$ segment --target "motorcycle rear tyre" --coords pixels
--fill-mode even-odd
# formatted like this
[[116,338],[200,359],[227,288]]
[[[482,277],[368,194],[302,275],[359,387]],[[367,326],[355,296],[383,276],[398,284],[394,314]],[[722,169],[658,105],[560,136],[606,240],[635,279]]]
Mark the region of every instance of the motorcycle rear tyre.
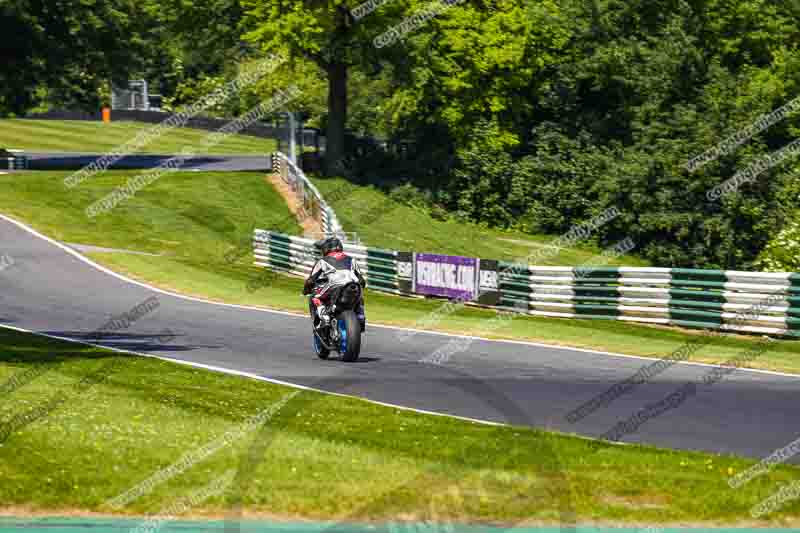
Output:
[[358,360],[361,348],[361,327],[356,313],[350,310],[342,312],[338,320],[344,323],[344,329],[346,332],[346,336],[342,345],[343,351],[341,352],[342,360],[346,362],[354,362]]

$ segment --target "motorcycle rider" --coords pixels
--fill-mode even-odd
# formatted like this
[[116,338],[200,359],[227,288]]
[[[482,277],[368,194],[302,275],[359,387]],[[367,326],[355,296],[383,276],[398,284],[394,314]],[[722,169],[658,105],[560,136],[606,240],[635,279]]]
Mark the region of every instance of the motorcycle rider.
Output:
[[[351,282],[357,282],[364,289],[366,281],[359,268],[356,260],[343,253],[343,245],[338,237],[330,237],[316,242],[314,246],[321,251],[322,256],[314,265],[308,278],[305,281],[303,295],[314,294],[310,301],[311,310],[313,314],[315,327],[323,327],[329,325],[330,321],[328,310],[328,304],[335,291]],[[362,332],[365,330],[365,318],[363,300],[363,296],[355,311],[358,317]]]

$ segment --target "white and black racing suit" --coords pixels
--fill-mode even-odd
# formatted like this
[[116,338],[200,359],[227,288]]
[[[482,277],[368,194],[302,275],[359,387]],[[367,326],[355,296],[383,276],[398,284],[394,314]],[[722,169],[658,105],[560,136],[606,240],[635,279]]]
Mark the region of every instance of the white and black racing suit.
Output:
[[[342,252],[332,252],[316,262],[304,286],[304,294],[314,294],[311,300],[315,317],[315,326],[319,319],[323,319],[326,309],[330,302],[330,298],[338,288],[342,287],[352,282],[358,283],[364,289],[366,281],[360,270],[356,260]],[[355,310],[361,324],[361,329],[365,330],[365,317],[362,299]]]

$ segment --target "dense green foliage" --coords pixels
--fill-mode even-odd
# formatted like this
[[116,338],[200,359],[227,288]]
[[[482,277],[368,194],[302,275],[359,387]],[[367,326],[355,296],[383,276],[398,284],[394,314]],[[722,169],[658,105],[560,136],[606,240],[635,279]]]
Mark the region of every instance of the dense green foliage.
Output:
[[0,112],[23,112],[48,97],[70,105],[84,106],[97,105],[101,88],[110,79],[123,80],[130,67],[138,64],[148,31],[143,14],[144,4],[130,0],[66,0],[53,3],[43,0],[3,0],[0,4],[0,32],[3,36],[0,46]]
[[[434,201],[464,219],[532,232],[560,233],[614,205],[624,213],[597,231],[601,245],[630,236],[639,244],[639,253],[657,265],[749,269],[772,236],[787,223],[786,213],[798,206],[797,163],[791,158],[719,200],[708,200],[708,191],[791,141],[800,123],[792,114],[723,156],[690,173],[686,162],[800,94],[800,28],[797,7],[782,1],[661,0],[656,2],[609,0],[518,1],[506,0],[468,1],[448,9],[392,45],[375,49],[368,40],[432,4],[410,0],[392,0],[347,28],[344,46],[329,23],[342,1],[320,4],[295,0],[277,0],[249,4],[250,37],[274,49],[283,45],[322,54],[343,50],[358,83],[350,83],[349,105],[359,111],[347,117],[349,130],[413,141],[417,149],[405,164],[382,157],[356,160],[350,174],[382,182],[410,179]],[[331,80],[324,68],[316,75]]]
[[[0,46],[0,115],[55,108],[96,110],[101,104],[109,104],[109,83],[125,84],[128,78],[146,78],[150,83],[150,92],[167,96],[167,107],[176,107],[193,102],[237,74],[237,62],[246,58],[248,49],[239,38],[239,22],[243,13],[238,0],[65,0],[54,3],[43,0],[2,0],[0,4],[0,30],[5,37]],[[238,98],[209,110],[218,114],[229,114],[240,110]]]
[[800,224],[797,220],[797,214],[796,214],[789,223],[766,247],[757,261],[757,265],[768,271],[785,271],[800,272]]
[[[557,6],[528,2],[527,18],[521,17],[519,2],[494,1],[462,6],[423,35],[413,36],[404,43],[414,65],[410,76],[392,96],[399,123],[415,123],[421,147],[456,156],[436,158],[445,164],[436,179],[420,183],[438,191],[439,200],[468,218],[502,226],[516,226],[530,231],[561,232],[612,205],[625,213],[599,230],[604,244],[629,235],[641,246],[640,253],[658,265],[748,268],[797,200],[792,159],[716,202],[707,200],[706,192],[755,161],[790,142],[800,122],[792,115],[722,158],[690,174],[685,163],[760,117],[800,94],[800,25],[789,3],[763,0],[738,3],[715,1],[628,1],[562,2]],[[438,138],[434,149],[425,138]]]
[[[624,213],[595,233],[603,246],[629,236],[638,243],[638,252],[655,265],[745,269],[757,266],[756,258],[788,223],[787,214],[800,208],[797,161],[791,157],[717,200],[709,200],[707,192],[792,141],[800,129],[800,113],[790,114],[704,166],[689,172],[687,162],[800,95],[800,3],[774,0],[464,0],[446,8],[383,47],[373,40],[437,3],[426,0],[387,0],[362,18],[351,15],[361,0],[179,0],[106,3],[102,0],[58,4],[71,15],[63,18],[70,47],[39,46],[41,35],[53,33],[32,0],[8,0],[1,23],[18,27],[17,63],[0,67],[0,81],[12,80],[0,89],[0,112],[36,105],[41,90],[60,95],[69,86],[72,101],[90,102],[101,79],[115,76],[118,65],[156,82],[171,106],[180,107],[232,78],[239,66],[269,52],[287,52],[291,60],[253,89],[214,110],[220,114],[240,113],[278,88],[296,84],[303,94],[292,106],[310,115],[309,123],[327,129],[329,155],[342,162],[327,171],[379,183],[413,182],[440,211],[491,226],[556,235],[614,205]],[[370,155],[348,143],[344,130],[412,146],[402,157],[373,151]],[[9,69],[32,64],[31,71],[16,77]]]

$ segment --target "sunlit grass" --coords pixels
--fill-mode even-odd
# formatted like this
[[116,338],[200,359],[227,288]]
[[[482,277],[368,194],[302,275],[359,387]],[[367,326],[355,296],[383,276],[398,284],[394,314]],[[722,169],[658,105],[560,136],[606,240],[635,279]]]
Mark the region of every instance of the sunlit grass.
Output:
[[[130,356],[0,328],[0,383],[5,383],[12,375],[48,359],[58,361],[35,379],[4,396],[0,405],[0,425],[60,395],[66,400],[33,422],[17,427],[0,446],[0,506],[42,512],[155,513],[234,469],[241,474],[223,495],[212,497],[187,510],[186,516],[226,516],[231,501],[241,496],[246,516],[349,521],[424,520],[503,524],[557,524],[572,510],[579,523],[749,523],[748,510],[782,484],[800,478],[797,467],[780,466],[734,491],[727,486],[728,477],[749,467],[754,461],[706,454],[662,450],[644,446],[594,445],[586,439],[516,427],[496,427],[395,409],[359,400],[326,395],[183,366],[151,358]],[[120,509],[107,502],[188,456],[195,458]],[[791,502],[771,516],[772,524],[796,525],[800,502]],[[91,373],[105,376],[93,386],[81,389],[75,385]],[[252,416],[269,411],[272,415],[262,427],[245,424]]]
[[[68,121],[13,119],[2,119],[0,123],[0,148],[22,149],[31,152],[68,152],[103,153],[135,140],[138,135],[156,126],[152,124],[125,121],[106,123],[98,121]],[[150,142],[134,150],[133,153],[168,154],[178,154],[183,148],[202,147],[202,140],[212,132],[198,129],[177,127],[167,131]],[[275,151],[277,144],[275,140],[237,134],[230,136],[207,152],[211,154],[253,154],[264,155]]]

